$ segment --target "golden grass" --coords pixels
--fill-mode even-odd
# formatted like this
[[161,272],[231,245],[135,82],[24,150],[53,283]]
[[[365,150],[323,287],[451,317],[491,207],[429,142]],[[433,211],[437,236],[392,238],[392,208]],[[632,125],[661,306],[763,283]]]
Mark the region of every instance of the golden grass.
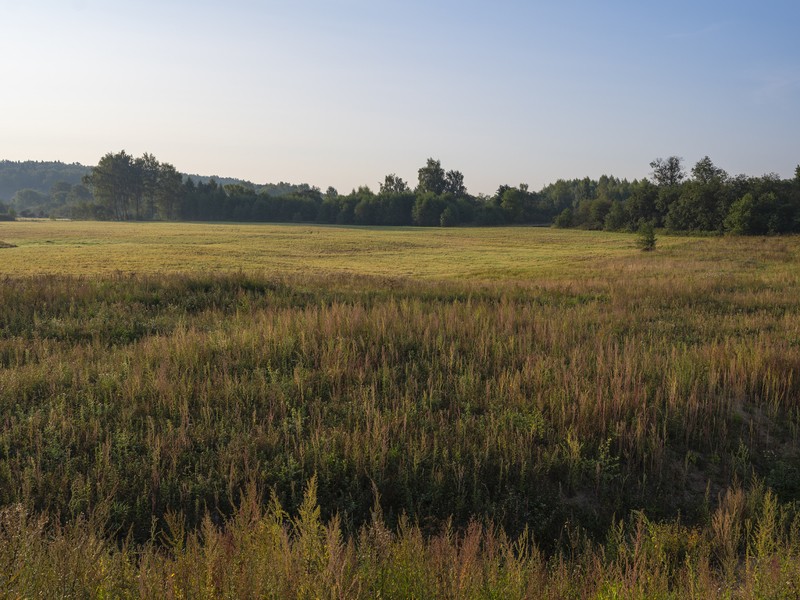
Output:
[[[539,228],[349,228],[306,225],[264,225],[30,221],[0,223],[0,238],[19,247],[4,252],[0,261],[0,275],[17,276],[44,274],[96,275],[117,273],[196,273],[239,270],[255,273],[342,273],[434,279],[511,280],[546,277],[561,279],[571,276],[588,276],[601,265],[620,260],[650,265],[654,260],[635,249],[634,235]],[[703,240],[673,237],[659,239],[659,248],[671,255],[683,248],[695,246]]]

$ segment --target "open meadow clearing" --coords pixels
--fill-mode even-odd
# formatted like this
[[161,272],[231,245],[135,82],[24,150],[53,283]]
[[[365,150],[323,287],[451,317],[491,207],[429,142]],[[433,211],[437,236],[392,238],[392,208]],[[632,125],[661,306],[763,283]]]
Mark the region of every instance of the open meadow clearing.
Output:
[[[310,275],[350,274],[422,279],[511,280],[545,276],[554,280],[566,275],[587,275],[587,262],[607,261],[636,255],[632,235],[576,231],[560,231],[547,228],[480,228],[468,229],[378,228],[299,225],[71,222],[42,220],[0,223],[0,240],[17,245],[15,250],[4,254],[0,263],[0,275],[68,274],[79,275],[198,273],[240,271],[267,275],[300,273]],[[690,240],[675,237],[661,240],[665,249],[684,245]]]
[[800,237],[658,237],[656,252],[639,252],[632,234],[534,228],[342,228],[322,226],[24,221],[1,224],[0,279],[0,595],[30,597],[58,587],[65,596],[114,597],[677,597],[787,597],[800,588]]

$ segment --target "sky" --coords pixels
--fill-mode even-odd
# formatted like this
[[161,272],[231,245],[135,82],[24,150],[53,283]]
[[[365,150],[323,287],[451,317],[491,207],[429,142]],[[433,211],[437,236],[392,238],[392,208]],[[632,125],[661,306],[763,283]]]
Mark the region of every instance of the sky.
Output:
[[701,0],[664,2],[613,0],[492,1],[466,0],[156,0],[0,0],[0,160],[56,160],[94,165],[106,152],[151,153],[183,172],[241,178],[258,184],[282,181],[335,187],[343,194],[363,184],[376,190],[386,174],[395,173],[415,186],[418,170],[430,156],[463,173],[469,192],[491,194],[500,185],[526,183],[536,190],[553,181],[606,174],[629,179],[649,176],[649,162],[658,157],[681,156],[687,169],[705,155],[731,174],[792,176],[800,158],[800,9],[799,0]]

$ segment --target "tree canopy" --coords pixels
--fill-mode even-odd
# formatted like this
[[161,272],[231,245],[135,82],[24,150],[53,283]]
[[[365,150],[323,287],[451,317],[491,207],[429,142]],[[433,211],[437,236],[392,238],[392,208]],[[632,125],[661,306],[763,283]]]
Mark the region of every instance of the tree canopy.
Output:
[[[3,173],[9,172],[11,181],[31,184],[15,191],[2,214],[125,220],[188,220],[213,221],[298,222],[369,225],[421,226],[554,224],[559,227],[637,231],[643,222],[674,231],[702,231],[749,235],[800,232],[800,164],[791,179],[784,180],[772,173],[758,177],[731,176],[706,155],[687,171],[678,155],[652,160],[650,178],[630,181],[605,174],[599,178],[560,179],[536,192],[523,183],[516,186],[501,183],[493,196],[469,194],[462,171],[445,169],[439,159],[430,158],[418,169],[415,189],[394,172],[386,175],[375,192],[365,185],[343,195],[331,186],[323,193],[311,185],[283,183],[259,185],[243,180],[182,175],[172,164],[159,162],[152,153],[134,157],[124,151],[105,154],[94,168],[57,163],[0,163],[0,188],[10,186]],[[63,179],[54,177],[53,173],[65,174]]]

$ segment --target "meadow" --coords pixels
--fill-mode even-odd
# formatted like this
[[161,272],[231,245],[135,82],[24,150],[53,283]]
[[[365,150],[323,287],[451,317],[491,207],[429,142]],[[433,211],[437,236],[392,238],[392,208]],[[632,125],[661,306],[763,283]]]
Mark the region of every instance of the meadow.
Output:
[[791,597],[800,587],[800,462],[800,237],[659,237],[655,253],[636,250],[635,235],[542,228],[449,229],[31,221],[1,223],[0,276],[0,589],[4,596],[122,597],[559,598]]

